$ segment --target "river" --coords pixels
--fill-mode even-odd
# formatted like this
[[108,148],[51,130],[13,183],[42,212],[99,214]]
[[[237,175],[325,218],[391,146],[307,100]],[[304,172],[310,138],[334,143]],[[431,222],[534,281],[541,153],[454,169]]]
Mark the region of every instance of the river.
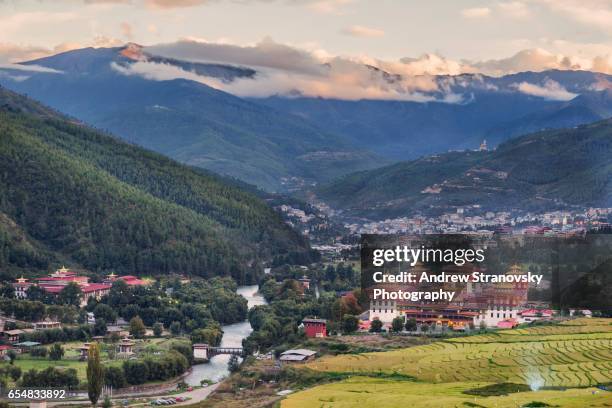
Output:
[[[185,382],[190,385],[200,385],[200,380],[207,379],[216,382],[227,376],[229,373],[227,365],[231,355],[218,355],[211,358],[208,363],[194,365],[191,373],[185,378]],[[242,347],[242,340],[248,336],[252,331],[251,324],[247,321],[228,325],[222,327],[224,334],[221,342],[220,347]],[[258,305],[262,305],[266,303],[265,299],[257,293],[258,289],[258,285],[252,285],[248,286],[242,286],[237,289],[237,293],[241,295],[247,299],[249,309]]]

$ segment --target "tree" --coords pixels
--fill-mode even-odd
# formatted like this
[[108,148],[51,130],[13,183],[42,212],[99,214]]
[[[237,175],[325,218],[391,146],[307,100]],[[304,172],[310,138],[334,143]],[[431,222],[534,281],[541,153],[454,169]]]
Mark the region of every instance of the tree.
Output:
[[175,321],[171,323],[169,329],[172,334],[175,335],[175,336],[180,334],[181,332],[181,324],[177,321]]
[[110,323],[115,322],[117,318],[117,312],[111,307],[105,304],[101,303],[94,307],[93,313],[96,319],[101,318]]
[[88,352],[87,375],[88,397],[94,407],[95,407],[100,396],[104,379],[104,369],[100,360],[100,354],[98,344],[94,342],[90,344]]
[[371,323],[370,330],[371,332],[375,332],[377,333],[381,332],[383,325],[383,323],[378,318],[374,318]]
[[125,387],[126,383],[126,379],[123,370],[119,367],[114,366],[110,366],[105,368],[104,373],[104,381],[106,385],[111,387],[114,389]]
[[9,350],[7,353],[8,358],[9,356],[10,363],[11,365],[14,364],[14,361],[17,357],[17,353],[13,350]]
[[96,318],[95,323],[93,329],[93,334],[97,336],[103,336],[105,335],[107,331],[107,327],[106,320],[103,318]]
[[238,356],[234,354],[232,354],[228,363],[228,370],[233,373],[239,370],[240,366],[238,359]]
[[3,297],[9,299],[13,299],[15,296],[15,292],[14,287],[10,284],[4,284],[0,286],[0,297]]
[[422,324],[421,326],[421,330],[423,333],[427,333],[429,329],[429,325],[427,324]]
[[139,316],[136,316],[131,319],[129,324],[130,328],[130,334],[139,339],[144,338],[146,332],[146,328],[142,320]]
[[76,282],[69,282],[60,292],[58,296],[58,300],[60,303],[65,305],[80,306],[81,296],[82,298],[82,292],[79,286]]
[[359,323],[357,316],[347,314],[343,316],[342,323],[343,331],[346,333],[352,333],[356,331],[358,327]]
[[158,322],[153,325],[153,332],[155,337],[159,337],[162,335],[163,331],[163,325],[160,323]]
[[13,381],[15,382],[21,377],[22,373],[22,371],[20,367],[16,366],[10,366],[9,373],[10,376]]
[[59,343],[56,343],[50,348],[49,353],[49,358],[56,361],[61,359],[64,355],[64,350]]
[[415,331],[417,328],[417,322],[415,318],[411,318],[406,320],[405,327],[406,331]]
[[392,322],[392,328],[393,332],[401,332],[404,326],[404,318],[400,316],[398,316],[394,318]]

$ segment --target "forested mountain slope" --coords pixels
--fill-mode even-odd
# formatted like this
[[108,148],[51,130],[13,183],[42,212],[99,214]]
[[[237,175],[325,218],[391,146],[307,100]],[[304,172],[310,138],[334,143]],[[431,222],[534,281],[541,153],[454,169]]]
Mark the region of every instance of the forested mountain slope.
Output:
[[46,269],[58,262],[72,262],[92,270],[115,270],[123,273],[156,274],[175,272],[205,276],[231,275],[244,282],[257,267],[259,262],[274,255],[296,251],[308,251],[307,242],[282,222],[279,216],[260,199],[222,181],[219,177],[192,169],[158,154],[125,143],[70,120],[26,98],[0,88],[0,267],[11,269]]
[[[354,171],[373,168],[381,164],[376,155],[356,148],[344,138],[333,134],[299,117],[225,93],[199,82],[184,79],[158,80],[131,74],[130,67],[139,62],[126,56],[127,47],[75,50],[25,63],[45,67],[53,72],[20,72],[3,69],[2,83],[13,91],[28,95],[50,106],[98,128],[109,131],[123,139],[161,153],[181,162],[237,178],[271,191],[283,190],[283,178],[298,177],[312,182],[329,181],[333,178]],[[188,68],[211,75],[250,75],[235,68],[191,64]],[[167,66],[182,62],[153,59],[157,63]]]
[[345,209],[348,213],[373,216],[377,218],[410,214],[415,212],[438,213],[464,206],[479,205],[482,209],[499,210],[515,209],[526,210],[545,210],[578,206],[598,206],[607,207],[612,205],[612,120],[606,120],[569,129],[542,131],[513,139],[501,145],[495,151],[485,152],[464,151],[431,156],[378,169],[352,174],[319,189],[319,195],[336,207]]

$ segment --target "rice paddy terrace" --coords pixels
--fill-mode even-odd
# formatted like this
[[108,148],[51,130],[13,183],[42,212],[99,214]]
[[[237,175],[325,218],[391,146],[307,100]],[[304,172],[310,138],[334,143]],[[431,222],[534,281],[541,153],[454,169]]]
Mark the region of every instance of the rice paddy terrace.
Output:
[[[547,403],[551,406],[591,406],[612,407],[612,393],[594,387],[612,383],[612,319],[584,319],[569,320],[561,324],[503,331],[446,340],[422,346],[386,352],[325,357],[307,365],[311,369],[322,371],[354,374],[349,380],[321,386],[295,394],[282,402],[284,407],[345,407],[345,401],[359,402],[360,406],[396,406],[394,401],[402,401],[398,406],[431,407],[459,406],[508,407],[526,406],[533,401]],[[468,394],[469,390],[484,390]],[[342,397],[343,389],[348,399]],[[442,404],[445,397],[450,399]]]

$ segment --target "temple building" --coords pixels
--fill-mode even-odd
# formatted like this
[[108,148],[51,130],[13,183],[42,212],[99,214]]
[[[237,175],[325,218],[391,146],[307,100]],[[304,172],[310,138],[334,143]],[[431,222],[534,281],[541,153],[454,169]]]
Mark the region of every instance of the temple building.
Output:
[[[478,283],[470,281],[466,284],[444,284],[444,290],[456,291],[456,295],[452,302],[415,302],[404,300],[374,300],[370,301],[369,316],[370,321],[377,318],[384,323],[391,323],[394,318],[398,316],[408,319],[414,318],[419,324],[435,324],[460,329],[472,325],[476,327],[482,326],[506,328],[513,327],[523,321],[521,313],[526,307],[529,283],[497,283],[493,284]],[[415,284],[410,288],[405,285],[391,284],[384,287],[391,291],[398,289],[428,291],[427,285],[421,285]],[[522,274],[521,268],[517,265],[513,265],[505,275],[518,275]],[[448,273],[465,274],[465,270],[457,269]],[[414,268],[420,272],[425,271],[420,264]]]
[[131,275],[123,276],[118,276],[112,273],[101,283],[89,282],[89,277],[79,275],[63,266],[46,277],[37,278],[31,281],[23,277],[21,277],[12,284],[15,291],[15,297],[19,299],[26,299],[28,290],[32,286],[38,286],[47,293],[54,295],[59,294],[65,287],[71,283],[75,283],[79,286],[82,293],[81,306],[85,306],[90,298],[99,300],[110,291],[113,282],[117,280],[122,280],[131,286],[142,286],[150,283]]

